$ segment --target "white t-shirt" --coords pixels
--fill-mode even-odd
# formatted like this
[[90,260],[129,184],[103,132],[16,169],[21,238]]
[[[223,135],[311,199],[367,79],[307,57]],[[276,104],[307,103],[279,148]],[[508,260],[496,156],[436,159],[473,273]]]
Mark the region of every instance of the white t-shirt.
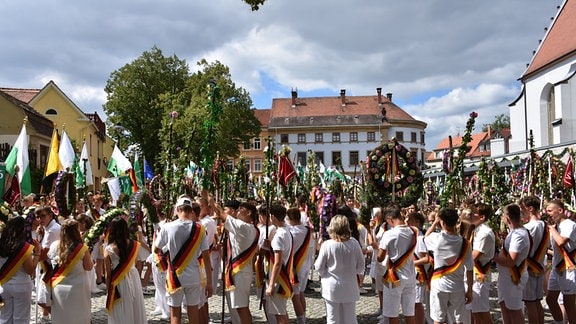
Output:
[[491,261],[494,257],[495,249],[495,236],[492,230],[489,226],[482,222],[474,231],[474,237],[472,245],[472,250],[478,251],[483,253],[477,258],[481,265],[484,265]]
[[[253,224],[245,222],[239,219],[229,216],[228,216],[224,224],[224,228],[228,231],[231,244],[232,253],[231,257],[233,258],[240,254],[249,248],[252,244],[256,238],[257,232],[257,228]],[[251,266],[244,266],[239,272],[247,272],[252,273],[253,270]]]
[[359,222],[358,223],[359,241],[359,242],[361,245],[362,249],[366,249],[367,245],[368,231],[366,227]]
[[283,265],[287,265],[289,260],[293,245],[293,240],[292,236],[286,227],[278,227],[273,238],[271,242],[271,247],[273,252],[275,253],[279,251],[282,252],[282,261]]
[[[383,233],[382,237],[380,241],[379,248],[387,251],[387,254],[391,261],[396,261],[408,252],[408,250],[412,247],[414,239],[414,232],[411,227],[404,225],[398,225]],[[412,251],[406,262],[402,267],[395,269],[398,277],[404,280],[411,280],[415,282],[416,274],[413,257],[413,251]]]
[[[534,219],[523,225],[529,232],[532,239],[532,247],[529,254],[530,257],[533,257],[543,238],[546,227],[547,226],[544,221],[540,220],[536,220]],[[541,264],[544,268],[546,264],[546,255],[541,261]],[[543,242],[544,245],[548,245],[550,242]]]
[[[298,225],[288,225],[286,226],[292,235],[293,241],[293,249],[294,247],[293,253],[295,254],[298,249],[300,249],[305,242],[304,241],[309,230],[310,231],[309,240],[308,244],[312,244],[312,233],[310,229],[304,225],[300,224]],[[309,271],[310,267],[308,253],[310,252],[309,245],[304,253],[303,259],[304,257],[304,262],[301,268],[301,272],[297,275],[300,277]]]
[[[561,237],[569,238],[565,245],[565,249],[569,252],[573,251],[576,247],[576,223],[569,219],[565,219],[556,227]],[[551,237],[551,241],[553,248],[554,253],[552,261],[552,266],[555,267],[559,262],[563,260],[563,255],[561,249],[556,244],[552,236]]]
[[[168,248],[169,254],[171,261],[173,259],[190,236],[191,230],[196,223],[190,220],[184,220],[178,219],[176,220],[165,224],[161,227],[156,239],[156,245],[159,249],[163,249],[166,245]],[[202,252],[208,250],[209,247],[206,235],[205,235],[202,240],[198,249],[192,257],[184,271],[178,278],[182,286],[191,285],[200,283],[200,277],[198,257],[200,256]]]
[[213,245],[214,241],[215,234],[217,230],[217,226],[216,221],[212,219],[208,214],[201,219],[200,218],[199,223],[205,227],[207,240],[208,241],[208,245],[211,246]]
[[50,245],[54,242],[58,240],[59,240],[61,228],[61,225],[57,223],[53,218],[45,228],[44,231],[44,235],[41,244],[42,248],[50,248]]
[[[444,231],[431,233],[427,238],[426,236],[424,240],[429,252],[433,254],[434,262],[434,268],[437,269],[441,267],[453,265],[461,254],[462,246],[464,239],[462,236],[449,234]],[[450,292],[465,291],[465,271],[473,271],[473,262],[471,249],[468,249],[461,266],[453,272],[431,281],[431,288],[439,291]]]
[[[263,245],[264,241],[266,238],[266,224],[262,224],[258,226],[259,232],[259,237],[258,246],[261,248]],[[276,230],[275,226],[269,223],[268,227],[268,231],[267,236],[268,234],[268,238],[270,241],[273,237]]]

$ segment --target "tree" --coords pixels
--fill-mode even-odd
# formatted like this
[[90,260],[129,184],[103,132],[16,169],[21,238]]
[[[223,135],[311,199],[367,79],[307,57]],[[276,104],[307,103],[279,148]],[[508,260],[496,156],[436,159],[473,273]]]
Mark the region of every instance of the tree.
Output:
[[121,134],[117,134],[121,139],[122,148],[132,144],[138,143],[146,159],[153,165],[158,165],[158,158],[161,152],[161,139],[158,134],[162,127],[162,120],[166,113],[167,108],[160,104],[162,96],[172,96],[182,93],[189,78],[189,69],[185,61],[180,59],[175,55],[171,57],[165,57],[160,49],[155,46],[149,52],[145,52],[130,63],[113,72],[105,87],[107,95],[107,101],[103,107],[108,117],[107,124],[112,134],[116,134],[118,130],[113,130],[114,125],[121,124],[126,131]]
[[257,11],[261,5],[263,5],[266,0],[241,0],[249,5],[250,5],[252,11]]
[[492,130],[495,131],[501,131],[499,130],[510,128],[510,119],[509,115],[501,114],[494,117],[494,121],[490,124],[484,124],[482,130],[483,132],[487,132],[488,128],[488,126],[491,126]]

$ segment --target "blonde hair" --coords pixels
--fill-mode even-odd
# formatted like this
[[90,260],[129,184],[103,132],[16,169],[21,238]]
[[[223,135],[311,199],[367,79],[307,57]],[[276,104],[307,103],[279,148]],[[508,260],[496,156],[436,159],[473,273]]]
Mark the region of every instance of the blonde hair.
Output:
[[346,216],[340,215],[335,215],[331,220],[329,225],[327,229],[330,238],[334,240],[345,241],[349,239],[351,235],[351,232],[349,222]]
[[77,243],[82,243],[82,239],[78,227],[78,222],[73,219],[66,219],[61,226],[60,238],[59,247],[59,265],[67,264],[70,260],[69,259],[70,255]]

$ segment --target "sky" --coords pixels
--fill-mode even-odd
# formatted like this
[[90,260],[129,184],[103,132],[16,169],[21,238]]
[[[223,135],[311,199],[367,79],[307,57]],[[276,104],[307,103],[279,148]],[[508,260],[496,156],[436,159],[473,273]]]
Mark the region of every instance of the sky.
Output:
[[508,114],[508,105],[520,95],[521,77],[563,0],[494,0],[472,1],[450,0],[269,0],[255,13],[241,0],[158,0],[40,1],[0,0],[0,87],[41,88],[52,79],[85,113],[97,112],[106,120],[102,107],[106,100],[104,87],[112,72],[131,62],[143,53],[157,46],[165,56],[175,55],[187,62],[194,73],[197,61],[204,58],[211,62],[218,61],[229,67],[233,82],[250,93],[255,109],[270,108],[273,98],[288,98],[292,89],[297,89],[299,97],[338,96],[341,89],[346,89],[347,96],[376,95],[376,88],[381,87],[384,93],[393,93],[393,102],[417,119],[426,122],[426,150],[432,150],[445,136],[462,134],[470,111],[479,112],[475,132],[494,120],[495,115]]

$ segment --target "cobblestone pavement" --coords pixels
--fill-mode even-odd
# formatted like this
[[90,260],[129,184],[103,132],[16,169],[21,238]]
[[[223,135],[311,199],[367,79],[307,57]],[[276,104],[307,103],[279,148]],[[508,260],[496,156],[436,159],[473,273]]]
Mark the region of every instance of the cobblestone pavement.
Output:
[[[314,293],[306,294],[307,308],[307,323],[314,324],[325,323],[325,309],[324,302],[320,294],[320,284],[317,275],[314,273],[312,286]],[[362,295],[356,306],[357,319],[359,323],[377,323],[378,300],[375,293],[371,292]],[[98,324],[107,323],[107,316],[105,307],[106,297],[104,293],[92,294],[92,324]],[[222,297],[222,291],[218,287],[216,295],[209,299],[209,307],[210,317],[213,323],[219,323],[221,317]],[[254,323],[266,323],[263,311],[259,309],[259,301],[256,296],[256,292],[254,290],[251,296],[250,307],[252,314]],[[500,309],[497,303],[497,286],[496,288],[497,273],[494,272],[491,296],[491,302],[493,306],[491,312],[495,323],[501,323],[500,318]],[[144,295],[148,318],[148,323],[169,323],[169,320],[163,320],[158,316],[152,316],[151,313],[155,308],[154,299],[154,294],[150,295]],[[287,306],[291,323],[296,323],[295,316],[290,300]],[[546,316],[545,323],[552,323],[553,321],[548,310],[545,311]],[[367,275],[364,282],[364,289],[370,289],[370,279]],[[34,304],[32,307],[31,317],[34,318],[35,310]],[[30,323],[36,323],[33,319]],[[183,320],[183,324],[188,322]]]

